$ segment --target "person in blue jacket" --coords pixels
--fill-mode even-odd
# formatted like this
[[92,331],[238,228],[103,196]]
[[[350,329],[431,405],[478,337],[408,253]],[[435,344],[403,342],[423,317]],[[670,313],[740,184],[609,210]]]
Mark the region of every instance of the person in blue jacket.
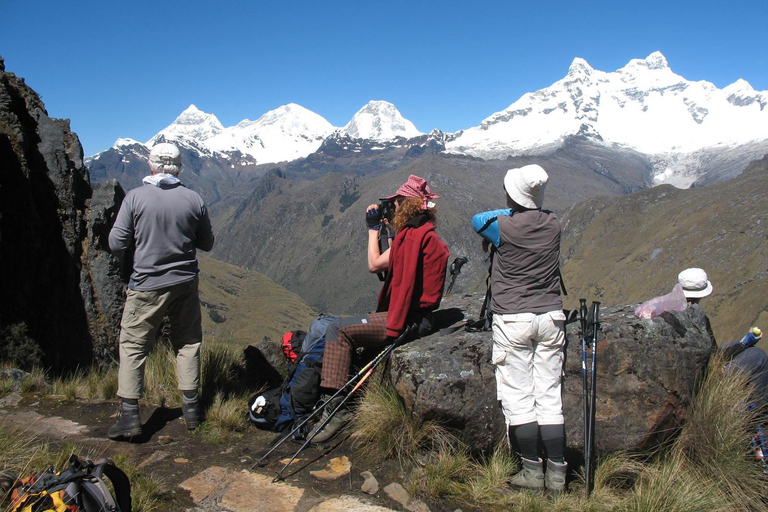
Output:
[[[491,309],[493,313],[493,363],[496,367],[497,396],[501,403],[511,439],[515,439],[521,455],[523,468],[510,482],[511,486],[558,492],[565,491],[567,466],[564,456],[565,442],[561,384],[563,371],[565,334],[559,265],[560,243],[560,222],[553,213],[542,209],[543,197],[548,178],[546,171],[537,164],[508,170],[504,179],[504,185],[507,208],[476,214],[472,221],[473,227],[483,238],[484,250],[491,244],[494,252],[491,282]],[[546,475],[538,444],[540,435],[546,456]]]

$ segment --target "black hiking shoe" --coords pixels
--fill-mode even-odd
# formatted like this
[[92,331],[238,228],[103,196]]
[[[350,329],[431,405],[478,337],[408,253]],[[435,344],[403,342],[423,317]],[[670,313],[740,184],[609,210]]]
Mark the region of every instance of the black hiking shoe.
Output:
[[202,410],[197,400],[191,402],[182,404],[182,411],[186,424],[187,430],[193,430],[197,429],[202,421]]
[[111,439],[130,438],[142,435],[142,429],[138,405],[131,405],[121,401],[118,420],[108,431],[108,437]]
[[[338,435],[353,418],[353,414],[346,402],[340,409],[339,409],[322,429],[318,431],[317,428],[324,423],[335,409],[343,401],[344,396],[339,395],[331,400],[324,408],[318,423],[314,430],[310,435],[311,439],[310,444],[321,444],[329,441]],[[331,398],[329,397],[322,397],[321,400]]]

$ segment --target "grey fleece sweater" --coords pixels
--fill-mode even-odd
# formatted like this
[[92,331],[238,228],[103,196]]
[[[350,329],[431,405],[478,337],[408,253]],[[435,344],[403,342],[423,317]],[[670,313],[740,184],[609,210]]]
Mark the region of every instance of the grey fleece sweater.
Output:
[[135,242],[133,270],[129,283],[131,289],[143,291],[155,290],[194,279],[198,272],[196,249],[210,251],[215,243],[206,206],[201,196],[180,184],[160,187],[146,184],[127,193],[109,236],[110,251],[118,254],[127,250]]

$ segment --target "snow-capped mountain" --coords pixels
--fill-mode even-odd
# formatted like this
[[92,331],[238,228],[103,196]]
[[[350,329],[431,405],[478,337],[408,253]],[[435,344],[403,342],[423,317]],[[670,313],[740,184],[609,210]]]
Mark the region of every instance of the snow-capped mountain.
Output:
[[386,141],[401,137],[408,139],[422,135],[416,128],[413,123],[404,118],[394,104],[384,101],[371,101],[358,111],[342,130],[353,138]]
[[768,91],[756,92],[746,81],[740,80],[721,90],[707,81],[690,82],[672,72],[664,56],[656,51],[645,59],[634,59],[621,69],[611,73],[595,70],[583,59],[575,58],[566,77],[547,88],[525,95],[506,109],[487,118],[479,126],[459,132],[446,144],[446,151],[486,158],[504,158],[510,155],[545,153],[561,145],[569,136],[582,135],[604,144],[623,146],[653,156],[655,177],[658,182],[666,181],[685,186],[696,178],[668,163],[680,159],[680,155],[694,155],[701,150],[731,146],[768,140]]
[[149,140],[146,145],[150,147],[157,143],[158,140],[173,140],[184,139],[202,142],[224,131],[224,128],[216,116],[202,111],[192,104],[177,117],[173,123],[162,130]]
[[224,153],[237,151],[254,157],[258,163],[270,163],[289,161],[309,155],[319,148],[323,140],[336,129],[321,116],[297,104],[292,103],[268,112],[255,121],[245,120],[232,127],[226,129],[205,141],[206,147],[213,151]]
[[306,156],[317,150],[324,139],[336,129],[321,116],[297,104],[288,104],[268,112],[255,121],[246,119],[234,126],[225,128],[213,114],[202,112],[192,104],[170,125],[159,132],[146,143],[147,148],[160,141],[172,141],[195,151],[202,155],[217,153],[224,155],[237,152],[253,157],[257,163],[272,163],[292,160]]
[[[288,104],[268,112],[255,121],[246,119],[234,126],[225,128],[215,115],[201,111],[195,105],[191,105],[168,126],[156,134],[144,145],[149,148],[160,141],[172,141],[198,153],[202,156],[217,153],[224,155],[236,153],[253,157],[258,164],[290,161],[304,157],[318,150],[325,139],[333,134],[373,141],[390,141],[399,137],[410,138],[422,135],[411,122],[404,118],[394,105],[385,101],[371,101],[356,113],[344,128],[336,128],[321,116],[295,103]],[[129,146],[139,143],[131,139],[118,139],[113,148]]]
[[[655,52],[644,59],[635,59],[613,73],[595,70],[582,58],[574,59],[565,77],[546,88],[526,94],[507,108],[488,117],[477,126],[454,133],[440,133],[440,141],[430,145],[431,151],[465,155],[487,159],[504,159],[510,156],[543,155],[562,147],[574,137],[602,146],[639,153],[647,161],[653,183],[669,183],[684,188],[696,183],[714,182],[734,176],[750,161],[768,153],[768,91],[756,91],[742,79],[722,89],[707,81],[689,81],[674,73],[661,53]],[[425,136],[388,101],[371,101],[357,112],[343,128],[336,128],[318,114],[292,103],[268,112],[255,121],[245,120],[232,127],[223,127],[215,115],[203,112],[191,105],[171,124],[148,141],[144,147],[150,147],[160,140],[174,141],[201,156],[230,159],[233,166],[286,162],[306,157],[316,152],[356,153],[408,146],[417,149],[425,144]],[[131,160],[143,152],[134,148],[136,141],[120,138],[112,149],[132,148]],[[85,160],[94,161],[99,154]]]

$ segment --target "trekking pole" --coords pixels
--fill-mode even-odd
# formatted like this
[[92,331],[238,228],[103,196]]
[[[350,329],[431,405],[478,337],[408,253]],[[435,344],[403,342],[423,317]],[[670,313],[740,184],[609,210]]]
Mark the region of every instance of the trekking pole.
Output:
[[[375,364],[386,355],[387,351],[392,345],[388,345],[384,350],[368,363],[355,375],[327,400],[317,407],[299,423],[293,427],[291,431],[285,435],[267,452],[251,468],[258,466],[263,467],[262,462],[289,438],[299,431],[306,424],[318,414],[323,411],[330,402],[361,377]],[[399,338],[394,343],[401,339]]]
[[[384,349],[380,355],[375,358],[372,364],[365,374],[349,393],[344,398],[340,404],[338,404],[325,420],[318,425],[310,434],[302,445],[285,465],[282,467],[273,481],[278,481],[284,478],[282,474],[285,470],[309,444],[316,434],[322,430],[330,421],[333,417],[344,405],[349,399],[362,385],[379,365],[406,337],[412,330],[414,326],[407,326],[401,335],[393,342]],[[329,399],[326,403],[330,402]]]
[[[590,479],[588,460],[589,460],[589,448],[588,444],[589,434],[589,422],[590,412],[588,386],[587,361],[587,308],[586,299],[580,299],[579,318],[581,329],[582,372],[583,378],[583,394],[584,426],[584,448],[585,470],[585,482]],[[587,490],[587,498],[589,495],[589,490]]]
[[598,331],[600,330],[599,313],[600,302],[592,302],[592,332],[591,353],[592,351],[590,390],[591,391],[590,404],[588,454],[588,459],[586,463],[589,470],[586,474],[586,491],[588,498],[594,484],[593,480],[593,470],[595,455],[595,431],[596,409],[596,350]]

